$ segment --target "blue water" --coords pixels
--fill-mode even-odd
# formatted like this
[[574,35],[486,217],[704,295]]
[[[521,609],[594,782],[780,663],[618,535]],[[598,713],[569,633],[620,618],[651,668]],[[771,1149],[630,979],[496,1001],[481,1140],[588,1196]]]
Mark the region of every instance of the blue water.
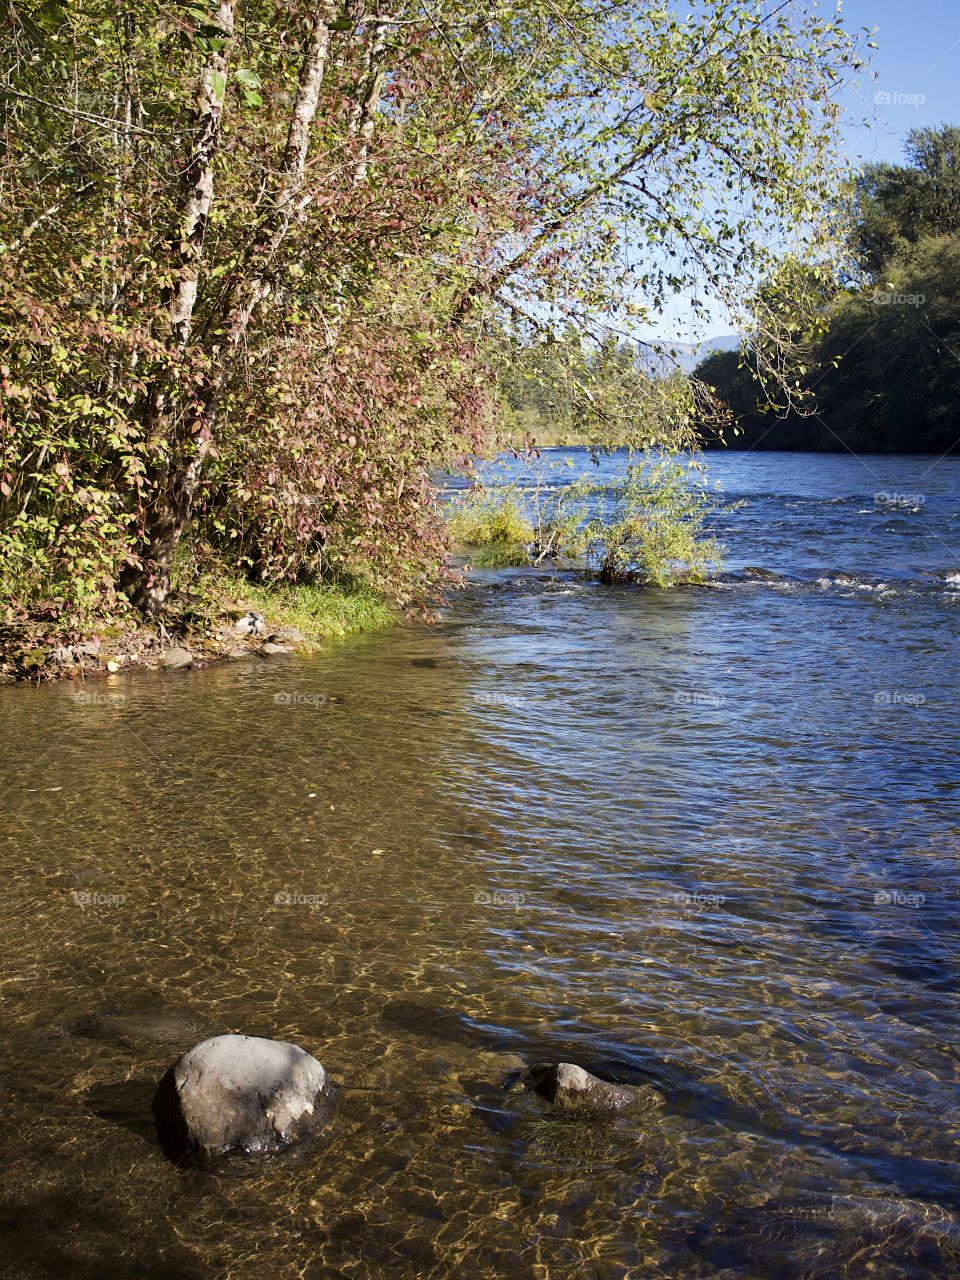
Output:
[[[874,583],[897,578],[917,586],[937,581],[937,574],[960,572],[960,457],[892,456],[713,451],[705,455],[703,482],[715,508],[706,530],[726,542],[728,570],[760,566],[795,580],[815,579],[836,570],[865,576]],[[593,457],[584,449],[549,448],[533,458],[505,456],[479,469],[486,487],[513,484],[528,492],[539,486],[549,491],[570,483],[572,477],[584,474],[598,481],[611,481],[622,475],[629,459],[623,450]],[[469,481],[452,477],[447,483],[451,492],[462,491]]]
[[[345,643],[310,661],[238,664],[202,672],[112,679],[102,700],[78,701],[69,687],[0,690],[2,1005],[4,1257],[15,1275],[381,1277],[631,1280],[904,1280],[959,1275],[960,690],[960,465],[952,459],[710,453],[711,528],[729,547],[716,583],[668,591],[602,586],[571,567],[472,572],[435,627],[412,624]],[[182,1011],[211,1028],[291,1038],[321,1058],[339,1087],[334,1123],[322,1139],[285,1157],[203,1176],[170,1166],[151,1132],[149,1096],[176,1050],[158,1043],[115,1043],[68,1034],[78,1011]],[[514,1071],[547,1057],[658,1088],[663,1108],[609,1122],[572,1123],[508,1084]],[[507,461],[500,478],[557,482],[592,463],[548,450],[540,462]],[[304,905],[276,906],[276,894],[301,894]]]

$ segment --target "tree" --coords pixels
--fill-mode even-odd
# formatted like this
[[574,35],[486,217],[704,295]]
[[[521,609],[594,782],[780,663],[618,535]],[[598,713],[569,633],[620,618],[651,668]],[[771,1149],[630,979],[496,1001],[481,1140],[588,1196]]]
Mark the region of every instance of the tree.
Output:
[[866,167],[857,182],[852,244],[863,267],[871,279],[876,280],[883,272],[884,263],[924,238],[960,233],[960,127],[945,126],[939,129],[927,128],[910,131],[904,147],[908,165],[879,164]]
[[695,437],[682,429],[691,387],[669,359],[651,344],[624,340],[607,331],[597,341],[587,340],[573,327],[560,332],[535,333],[522,336],[515,331],[503,331],[492,358],[498,371],[498,417],[503,436],[516,446],[560,443],[588,443],[594,448],[656,444],[666,428],[675,446],[695,447]]
[[[871,166],[857,185],[851,241],[861,251],[866,274],[851,273],[844,288],[816,276],[795,280],[788,290],[787,323],[794,325],[796,289],[806,287],[812,304],[804,310],[819,321],[792,333],[790,344],[805,354],[792,389],[765,376],[768,357],[761,337],[745,353],[719,353],[700,365],[697,373],[733,411],[748,447],[929,451],[951,450],[960,430],[956,407],[960,396],[960,257],[960,127],[911,132],[906,147],[907,166]],[[764,317],[761,329],[774,329],[783,294],[778,280],[796,274],[795,264],[786,259],[778,276],[761,291],[755,304]]]
[[[771,267],[776,245],[791,242],[804,260],[823,263],[840,251],[833,213],[843,180],[835,93],[858,58],[855,40],[809,5],[710,0],[682,12],[660,0],[600,6],[581,0],[515,0],[475,6],[401,1],[387,10],[293,0],[195,0],[124,8],[110,0],[7,0],[0,85],[4,119],[0,357],[5,367],[0,545],[13,576],[37,569],[91,602],[121,586],[144,613],[165,608],[178,548],[202,544],[266,581],[350,571],[405,599],[425,591],[443,563],[443,533],[429,481],[431,465],[475,449],[488,424],[487,367],[492,332],[504,321],[541,330],[561,324],[626,328],[653,317],[676,290],[711,290],[736,312]],[[658,434],[687,431],[692,405],[672,400]]]

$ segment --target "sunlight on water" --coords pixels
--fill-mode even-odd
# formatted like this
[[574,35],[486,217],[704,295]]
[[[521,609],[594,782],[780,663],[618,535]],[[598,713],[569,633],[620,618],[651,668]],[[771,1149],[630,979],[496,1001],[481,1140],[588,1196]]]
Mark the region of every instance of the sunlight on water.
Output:
[[[601,589],[574,576],[517,570],[477,575],[437,628],[413,626],[339,645],[317,660],[238,664],[204,672],[0,691],[3,1141],[2,1256],[34,1276],[595,1277],[850,1278],[949,1275],[960,1269],[960,1184],[957,1179],[958,711],[955,657],[960,610],[948,576],[960,566],[960,470],[924,460],[712,456],[723,493],[716,520],[732,554],[721,586],[667,593]],[[335,1116],[324,1137],[276,1159],[228,1162],[218,1174],[179,1171],[158,1150],[148,1108],[158,1078],[181,1049],[216,1030],[293,1039],[321,1059],[338,1086]],[[602,1123],[563,1120],[502,1082],[514,1067],[547,1056],[662,1090],[664,1109]],[[117,1037],[79,1020],[91,1013],[181,1015]],[[919,511],[882,496],[920,493]]]

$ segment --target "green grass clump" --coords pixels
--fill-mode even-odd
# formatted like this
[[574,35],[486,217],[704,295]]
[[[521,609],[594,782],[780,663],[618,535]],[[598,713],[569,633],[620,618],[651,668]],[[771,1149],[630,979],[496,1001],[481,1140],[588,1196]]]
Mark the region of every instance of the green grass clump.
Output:
[[534,540],[534,529],[527,515],[519,492],[511,486],[490,493],[480,490],[470,492],[453,508],[448,518],[451,540],[459,547],[474,551],[471,560],[475,565],[491,568],[530,564],[529,548]]
[[470,558],[472,564],[480,568],[495,568],[524,566],[531,564],[531,558],[527,543],[504,543],[496,542],[474,550]]
[[295,647],[305,653],[321,641],[362,632],[386,629],[396,620],[396,614],[380,595],[363,582],[352,578],[328,582],[263,584],[254,583],[220,560],[197,561],[184,557],[177,567],[172,600],[173,612],[189,623],[214,630],[221,625],[224,617],[249,610],[261,614],[271,632],[291,627],[305,636]]
[[296,628],[310,639],[321,640],[360,632],[385,629],[395,621],[395,614],[383,600],[368,588],[359,584],[311,584],[262,587],[243,582],[235,582],[231,593],[238,603],[259,613],[275,628],[284,627]]

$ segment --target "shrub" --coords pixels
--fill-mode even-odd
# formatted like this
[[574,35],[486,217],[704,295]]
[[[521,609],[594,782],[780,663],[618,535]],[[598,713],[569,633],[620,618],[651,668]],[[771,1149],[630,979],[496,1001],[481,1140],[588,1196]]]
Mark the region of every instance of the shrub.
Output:
[[583,555],[605,583],[640,581],[660,587],[705,581],[709,571],[720,564],[724,550],[717,541],[701,536],[708,509],[708,499],[697,479],[694,465],[656,454],[628,467],[625,477],[613,485],[583,481],[574,486],[581,498],[591,504],[592,514],[570,541],[568,552]]

